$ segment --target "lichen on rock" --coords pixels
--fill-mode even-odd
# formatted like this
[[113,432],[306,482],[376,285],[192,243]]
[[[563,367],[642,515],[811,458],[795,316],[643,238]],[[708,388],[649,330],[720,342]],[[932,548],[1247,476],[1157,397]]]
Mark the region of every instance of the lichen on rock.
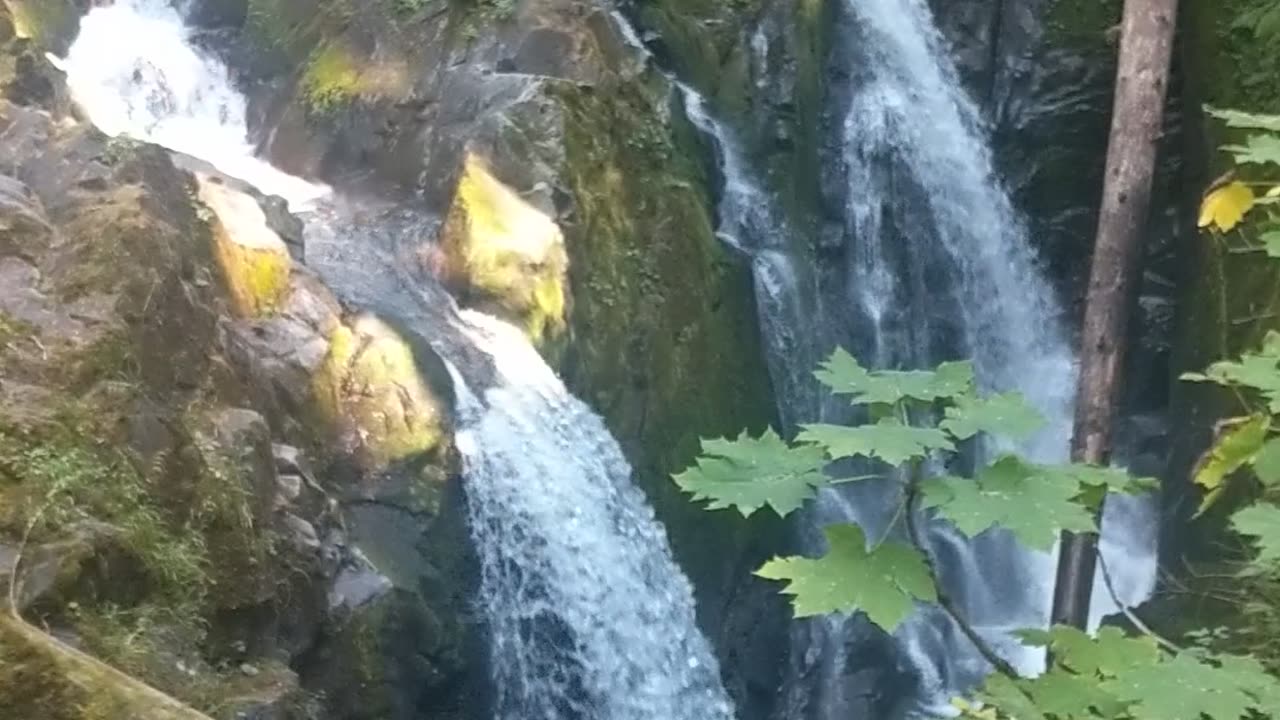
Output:
[[486,307],[493,307],[517,320],[535,343],[551,342],[565,332],[568,306],[567,287],[568,262],[562,232],[554,219],[528,202],[494,176],[480,157],[469,153],[463,161],[463,167],[441,236],[440,248],[443,258],[441,273],[464,301]]
[[257,317],[271,312],[277,308],[289,290],[289,279],[292,262],[287,246],[277,233],[268,226],[266,215],[256,200],[248,195],[229,188],[207,176],[198,176],[200,200],[209,208],[216,257],[231,298],[234,310],[240,317]]
[[349,323],[338,326],[329,337],[329,350],[323,366],[314,378],[316,400],[323,414],[335,425],[370,469],[385,467],[390,463],[441,450],[445,435],[447,410],[431,388],[426,386],[410,347],[393,329],[372,315],[360,314]]

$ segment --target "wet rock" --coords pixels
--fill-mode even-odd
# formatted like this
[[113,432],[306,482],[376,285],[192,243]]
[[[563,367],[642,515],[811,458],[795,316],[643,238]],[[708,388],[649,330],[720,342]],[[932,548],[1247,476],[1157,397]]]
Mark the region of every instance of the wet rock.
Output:
[[243,25],[247,18],[250,3],[246,0],[195,0],[187,4],[186,16],[188,23],[195,27],[209,29],[214,28],[237,27]]
[[464,303],[493,308],[519,322],[535,342],[549,342],[565,332],[567,325],[567,259],[562,232],[553,219],[533,206],[492,175],[481,158],[468,156],[442,233],[441,250],[443,261],[439,272]]

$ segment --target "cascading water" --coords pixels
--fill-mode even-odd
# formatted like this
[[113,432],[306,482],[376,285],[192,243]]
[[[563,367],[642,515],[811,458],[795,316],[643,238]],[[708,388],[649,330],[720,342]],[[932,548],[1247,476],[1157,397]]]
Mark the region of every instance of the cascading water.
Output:
[[204,160],[225,174],[247,182],[266,194],[284,197],[296,212],[329,193],[326,187],[284,173],[257,157],[248,136],[245,97],[231,85],[224,63],[196,49],[179,12],[168,0],[116,0],[113,4],[95,8],[82,19],[79,34],[66,59],[56,62],[67,75],[67,83],[77,103],[84,108],[93,124],[110,136],[126,135]]
[[[410,280],[375,250],[342,234],[348,226],[367,225],[367,221],[345,222],[339,203],[321,203],[329,189],[286,174],[255,157],[247,137],[243,97],[232,88],[226,66],[192,46],[181,16],[166,0],[119,0],[89,13],[63,67],[76,100],[105,132],[151,141],[207,161],[225,173],[289,200],[293,208],[322,205],[306,217],[308,242],[316,238],[318,270],[342,295],[367,307],[386,311],[428,338],[450,365],[466,370],[482,353],[493,366],[492,386],[455,371],[461,429],[456,440],[463,454],[471,529],[481,561],[482,588],[479,600],[491,638],[495,715],[504,720],[732,720],[734,710],[720,682],[717,660],[695,623],[692,589],[672,558],[665,534],[631,477],[631,469],[601,419],[569,393],[518,330],[479,313],[458,313],[450,298],[427,280]],[[387,226],[372,235],[394,233],[403,219],[390,212]]]
[[572,718],[622,720],[729,720],[734,714],[719,680],[718,663],[694,622],[693,591],[672,560],[663,531],[631,477],[631,469],[600,418],[572,396],[517,329],[485,316],[467,311],[468,336],[494,359],[498,382],[485,393],[486,406],[464,389],[459,391],[459,412],[466,429],[458,435],[458,445],[465,458],[471,526],[482,561],[481,601],[495,637],[494,672],[500,715],[505,720],[568,720]]
[[[924,0],[856,0],[845,6],[857,36],[845,40],[856,85],[841,129],[846,191],[845,263],[833,268],[814,264],[820,286],[817,299],[803,296],[810,288],[796,281],[804,262],[782,240],[786,233],[725,128],[710,117],[700,96],[683,87],[690,120],[717,141],[724,185],[719,206],[722,237],[752,256],[763,327],[784,422],[815,420],[825,415],[808,376],[818,351],[839,343],[852,347],[866,364],[878,367],[927,367],[952,357],[973,358],[983,388],[1020,391],[1048,419],[1044,429],[1016,450],[1045,463],[1066,459],[1075,371],[1051,290],[1040,274],[1018,214],[996,180],[978,111],[965,94]],[[1024,672],[1038,672],[1043,654],[1019,645],[1008,632],[1047,623],[1055,564],[1052,555],[1027,552],[1004,533],[993,532],[968,541],[941,523],[931,526],[929,541],[949,591],[981,634]],[[940,610],[924,610],[905,623],[895,635],[920,683],[907,712],[946,713],[949,698],[977,680],[988,669],[980,656]],[[796,682],[781,712],[789,720],[846,718],[854,707],[844,687],[853,635],[866,627],[838,616],[797,626],[796,670],[810,679]],[[1133,605],[1148,597],[1155,583],[1155,517],[1149,500],[1121,497],[1108,500],[1102,545],[1122,602]],[[855,521],[881,534],[900,500],[883,485],[824,491],[812,515],[815,524]],[[1094,589],[1092,623],[1118,609],[1100,578]],[[857,318],[851,324],[822,310],[851,305]]]

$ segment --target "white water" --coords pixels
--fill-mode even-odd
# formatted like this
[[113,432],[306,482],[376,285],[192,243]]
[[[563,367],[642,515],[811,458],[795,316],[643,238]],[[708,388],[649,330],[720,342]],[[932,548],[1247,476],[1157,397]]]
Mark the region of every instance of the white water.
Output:
[[[949,352],[974,359],[980,384],[991,390],[1019,390],[1048,420],[1043,430],[1017,448],[1023,454],[1044,463],[1067,460],[1076,369],[1051,288],[1039,270],[1022,221],[996,178],[980,115],[965,92],[925,0],[850,0],[847,6],[860,28],[859,59],[866,73],[854,95],[844,123],[844,161],[847,169],[849,233],[856,239],[848,284],[870,327],[870,356],[864,359],[881,367],[930,365]],[[936,525],[930,537],[952,592],[973,624],[1023,672],[1036,673],[1043,665],[1042,653],[1024,648],[1007,637],[1008,630],[1047,624],[1056,565],[1055,555],[1027,552],[1002,533],[989,533],[969,543]],[[928,704],[938,704],[970,679],[981,663],[938,613],[921,613],[897,633],[924,675]],[[1129,545],[1150,539],[1150,505],[1124,499],[1109,502],[1104,546],[1123,601],[1131,604],[1146,599],[1155,580],[1150,545]],[[897,227],[885,227],[886,209],[912,199],[924,218],[897,218]],[[1095,589],[1095,620],[1117,609],[1100,583]]]
[[[482,390],[483,402],[457,376],[461,430],[456,439],[464,458],[468,511],[482,571],[481,607],[491,636],[494,714],[502,720],[731,720],[735,713],[720,682],[717,661],[695,623],[692,589],[672,559],[664,531],[631,478],[631,470],[602,420],[571,395],[519,331],[487,316],[469,312],[453,318],[451,339],[438,342],[442,354],[460,364],[477,349],[491,356],[498,377],[495,386]],[[150,141],[198,158],[266,193],[284,196],[297,211],[328,195],[329,189],[286,174],[255,156],[246,131],[244,98],[233,88],[225,65],[194,47],[180,16],[165,0],[121,0],[89,13],[63,67],[76,100],[104,132]],[[395,269],[350,268],[351,278],[376,273],[379,281],[364,283],[354,295],[377,300]],[[332,237],[326,216],[339,210],[336,204],[308,217],[308,237]],[[446,297],[428,316],[452,316],[452,304]],[[350,256],[365,261],[378,256],[361,248]],[[459,334],[472,344],[466,347],[448,347]],[[341,263],[342,252],[325,253]],[[416,330],[430,335],[430,323]]]
[[753,274],[753,283],[768,367],[784,425],[791,432],[799,423],[817,420],[812,414],[820,403],[812,373],[820,360],[818,347],[822,337],[811,278],[802,272],[793,258],[790,233],[773,204],[773,200],[757,183],[732,133],[709,112],[704,97],[686,84],[675,81],[680,92],[690,121],[716,144],[723,182],[717,207],[718,220],[717,235],[728,245],[749,257]]
[[508,720],[551,720],[578,718],[610,720],[730,720],[734,711],[720,684],[717,661],[695,624],[692,590],[671,557],[664,531],[631,478],[631,469],[600,418],[572,396],[517,329],[478,313],[463,313],[474,344],[493,357],[499,377],[482,404],[459,383],[459,411],[464,429],[456,439],[465,459],[471,525],[483,571],[480,602],[495,634],[494,673],[499,717]]
[[77,104],[83,108],[94,125],[110,136],[126,136],[153,143],[206,161],[227,175],[249,183],[265,194],[283,197],[296,213],[328,194],[328,188],[285,173],[257,157],[248,136],[245,97],[233,87],[227,68],[221,61],[195,48],[180,13],[166,0],[115,0],[113,5],[94,8],[81,20],[80,32],[66,59],[56,62],[67,75],[67,83]]
[[[1059,321],[1060,310],[1036,264],[1022,221],[996,179],[979,113],[965,93],[924,0],[850,0],[848,7],[859,28],[860,73],[844,124],[844,164],[850,196],[846,214],[849,259],[843,284],[866,329],[855,338],[843,337],[832,319],[821,317],[826,299],[804,297],[810,290],[786,241],[787,230],[754,179],[731,133],[711,116],[697,92],[681,85],[690,120],[716,141],[724,183],[719,204],[721,237],[751,256],[771,369],[785,425],[820,418],[825,412],[808,377],[820,348],[836,343],[859,347],[862,361],[876,367],[926,367],[953,356],[974,358],[981,385],[988,390],[1019,390],[1048,419],[1044,429],[1015,450],[1042,462],[1065,461],[1071,430],[1075,362]],[[1009,631],[1047,625],[1057,555],[1028,552],[1003,532],[966,540],[942,523],[931,527],[930,542],[949,589],[981,634],[1022,672],[1033,675],[1043,667],[1043,653],[1018,644]],[[939,609],[918,611],[895,635],[921,679],[914,705],[918,712],[951,714],[947,701],[988,671],[983,660]],[[1157,517],[1150,498],[1113,497],[1107,502],[1101,546],[1121,600],[1131,606],[1147,598],[1155,586]],[[849,635],[857,630],[847,618],[831,617],[798,628],[796,654],[818,681],[798,690],[807,697],[788,700],[783,712],[821,720],[844,719],[856,704],[844,695]],[[812,516],[817,524],[855,521],[880,536],[900,500],[886,487],[865,486],[822,493]],[[1093,590],[1091,626],[1118,610],[1100,575]],[[905,227],[885,225],[893,207],[910,202],[915,192],[915,223]]]

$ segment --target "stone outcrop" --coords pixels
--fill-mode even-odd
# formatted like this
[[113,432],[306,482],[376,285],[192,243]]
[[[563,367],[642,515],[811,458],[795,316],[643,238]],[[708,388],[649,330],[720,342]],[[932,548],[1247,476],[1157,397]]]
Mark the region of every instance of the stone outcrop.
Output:
[[[374,316],[346,309],[318,279],[293,259],[300,236],[275,207],[208,173],[196,178],[159,147],[106,137],[71,115],[63,82],[33,40],[20,38],[10,8],[0,5],[0,471],[0,554],[6,579],[20,553],[14,608],[32,623],[0,622],[0,706],[19,717],[80,718],[221,718],[416,718],[433,708],[452,713],[469,664],[461,617],[467,547],[453,486],[448,389],[427,384],[418,368],[420,354]],[[356,528],[367,505],[400,520],[399,531],[386,538]],[[419,557],[418,566],[384,560],[385,546],[398,543]]]

